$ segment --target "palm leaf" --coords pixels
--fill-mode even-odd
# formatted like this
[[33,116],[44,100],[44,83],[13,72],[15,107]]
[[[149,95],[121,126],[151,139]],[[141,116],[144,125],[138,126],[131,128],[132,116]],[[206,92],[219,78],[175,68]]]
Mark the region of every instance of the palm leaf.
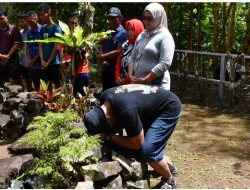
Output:
[[68,25],[65,23],[59,20],[59,25],[64,33],[66,34],[64,35],[69,35],[70,34],[70,30]]
[[76,47],[81,47],[82,45],[81,40],[82,42],[83,34],[83,28],[79,26],[77,26],[74,30],[73,35],[76,39]]

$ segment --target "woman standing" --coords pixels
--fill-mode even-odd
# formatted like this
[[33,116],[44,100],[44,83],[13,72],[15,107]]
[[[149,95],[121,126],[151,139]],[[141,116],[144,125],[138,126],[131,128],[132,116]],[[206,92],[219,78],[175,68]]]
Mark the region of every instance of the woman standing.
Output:
[[116,83],[117,85],[128,84],[130,83],[130,80],[128,76],[128,61],[129,57],[131,54],[136,40],[140,33],[144,31],[144,27],[142,22],[140,20],[136,19],[132,19],[132,20],[127,21],[125,25],[126,30],[128,39],[123,45],[116,63],[116,69],[115,73]]
[[138,38],[136,42],[132,53],[129,60],[129,65],[128,70],[130,79],[132,83],[151,84],[158,85],[162,85],[165,89],[170,90],[170,80],[169,69],[171,65],[174,53],[175,45],[173,38],[171,34],[168,29],[167,22],[167,18],[166,13],[162,5],[158,3],[150,3],[145,9],[143,13],[143,22],[145,26],[145,30]]

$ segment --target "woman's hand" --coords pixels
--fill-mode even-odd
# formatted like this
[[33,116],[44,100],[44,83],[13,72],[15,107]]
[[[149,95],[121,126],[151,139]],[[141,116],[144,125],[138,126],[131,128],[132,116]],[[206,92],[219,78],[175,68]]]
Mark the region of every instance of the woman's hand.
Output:
[[119,76],[118,79],[117,77],[115,81],[117,85],[121,85],[122,80]]

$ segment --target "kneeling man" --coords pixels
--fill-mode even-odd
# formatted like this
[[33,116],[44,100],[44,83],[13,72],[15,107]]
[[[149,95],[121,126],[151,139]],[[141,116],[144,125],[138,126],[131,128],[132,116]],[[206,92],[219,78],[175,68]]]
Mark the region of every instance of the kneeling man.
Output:
[[[101,139],[112,142],[127,148],[140,151],[141,161],[147,162],[156,172],[162,175],[162,180],[155,188],[164,188],[170,189],[175,187],[176,183],[172,177],[171,170],[172,163],[169,158],[164,156],[164,149],[168,140],[175,128],[181,114],[181,103],[179,99],[175,94],[160,87],[137,84],[129,84],[105,90],[101,97],[101,106],[96,106],[88,112],[85,115],[83,119],[85,126],[90,134],[101,134]],[[127,136],[121,136],[116,133],[123,129],[125,129]]]

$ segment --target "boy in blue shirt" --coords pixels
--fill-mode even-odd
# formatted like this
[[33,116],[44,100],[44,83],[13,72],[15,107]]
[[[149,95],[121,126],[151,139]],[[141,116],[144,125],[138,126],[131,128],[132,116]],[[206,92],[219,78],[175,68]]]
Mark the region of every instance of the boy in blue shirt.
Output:
[[[50,82],[49,88],[51,92],[52,90],[52,82],[55,86],[55,88],[59,88],[61,82],[60,67],[60,62],[58,50],[58,44],[56,43],[40,43],[39,47],[39,51],[42,69],[46,70],[45,71],[45,82]],[[51,7],[47,4],[43,3],[39,5],[38,9],[38,13],[41,20],[41,21],[45,23],[46,24],[42,26],[41,33],[41,39],[52,38],[50,37],[55,37],[55,33],[62,33],[62,31],[60,27],[55,23],[53,21],[51,17]]]

